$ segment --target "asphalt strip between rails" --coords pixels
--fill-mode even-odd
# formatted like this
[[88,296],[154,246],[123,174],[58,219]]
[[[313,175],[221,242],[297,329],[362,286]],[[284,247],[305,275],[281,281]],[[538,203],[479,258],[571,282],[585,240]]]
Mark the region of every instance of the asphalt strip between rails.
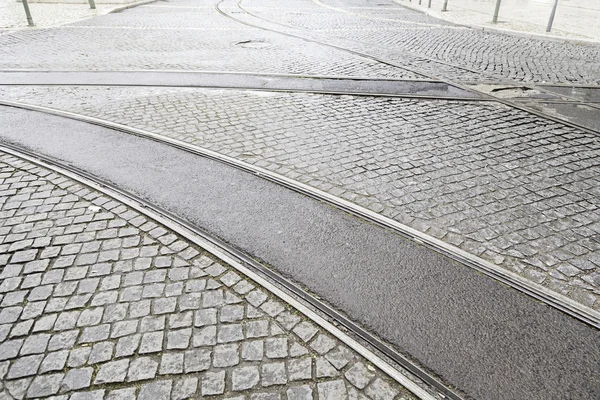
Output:
[[274,266],[282,274],[302,284],[364,326],[396,346],[472,397],[483,399],[537,399],[558,398],[585,399],[600,398],[600,335],[599,331],[477,273],[471,269],[405,239],[390,231],[367,223],[315,200],[229,166],[151,140],[72,120],[35,112],[2,107],[0,114],[0,139],[57,159],[111,182],[178,216]]

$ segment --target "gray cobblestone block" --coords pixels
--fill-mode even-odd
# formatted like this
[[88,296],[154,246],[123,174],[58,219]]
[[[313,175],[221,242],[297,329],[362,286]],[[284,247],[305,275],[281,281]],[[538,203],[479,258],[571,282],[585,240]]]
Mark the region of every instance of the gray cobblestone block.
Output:
[[184,287],[183,282],[177,282],[175,283],[171,283],[166,285],[165,290],[165,296],[167,297],[171,297],[180,296],[183,292]]
[[287,311],[284,312],[280,314],[279,314],[276,320],[286,331],[290,331],[293,327],[301,321],[301,318],[297,315],[291,313]]
[[104,397],[106,391],[103,389],[99,389],[101,390],[97,390],[86,392],[81,392],[73,393],[70,398],[70,400],[102,400]]
[[288,338],[267,338],[265,341],[266,353],[267,358],[284,358],[288,356]]
[[54,329],[58,331],[71,329],[75,327],[81,313],[81,311],[67,311],[59,314],[55,323]]
[[99,278],[89,278],[81,281],[80,282],[78,288],[78,294],[94,293],[96,290],[99,284],[100,280]]
[[300,386],[294,386],[287,389],[286,394],[288,400],[313,400],[312,390],[310,386],[306,385]]
[[264,345],[262,340],[256,340],[242,343],[242,358],[247,361],[259,361],[263,359]]
[[335,400],[345,398],[347,397],[347,393],[345,384],[343,380],[336,380],[334,381],[322,382],[317,384],[319,399],[330,400]]
[[74,345],[77,338],[79,334],[79,330],[73,330],[71,331],[66,331],[58,333],[53,334],[49,342],[48,351],[52,351],[66,349],[70,349]]
[[11,263],[15,263],[16,264],[31,261],[35,259],[37,255],[38,251],[39,250],[32,249],[31,250],[19,251],[13,254],[13,255],[11,259]]
[[109,336],[110,332],[110,324],[103,324],[105,325],[100,325],[92,327],[88,327],[84,329],[78,343],[91,343],[98,342],[106,340]]
[[335,347],[336,344],[334,340],[324,334],[320,334],[310,343],[310,347],[322,355],[326,354],[328,352]]
[[162,295],[164,290],[165,284],[163,283],[157,283],[153,284],[150,284],[143,287],[142,297],[145,298],[160,298]]
[[202,297],[203,303],[203,308],[219,307],[224,304],[224,298],[223,291],[220,289],[216,290],[212,290],[204,292]]
[[4,383],[6,388],[12,397],[16,399],[22,399],[25,395],[28,388],[32,382],[33,378],[29,377],[30,378],[25,378],[17,380],[11,381],[7,381]]
[[145,272],[144,276],[143,281],[144,284],[164,282],[166,278],[167,272],[164,270],[151,270],[146,272]]
[[162,330],[165,328],[165,320],[166,320],[165,316],[148,316],[141,319],[140,330],[143,332]]
[[105,308],[104,314],[101,322],[108,323],[123,321],[126,317],[128,308],[128,304],[123,304],[108,304]]
[[251,291],[256,287],[248,282],[248,281],[243,280],[239,282],[233,287],[236,292],[241,295],[245,295]]
[[74,369],[69,370],[66,374],[60,386],[60,391],[61,393],[87,388],[90,386],[93,372],[93,369],[89,367],[86,368]]
[[83,310],[80,315],[77,322],[77,327],[93,326],[99,324],[102,318],[104,311],[104,307],[98,307],[96,308]]
[[82,267],[71,267],[66,269],[66,272],[64,278],[67,281],[76,280],[78,281],[86,277],[89,267],[85,266]]
[[256,321],[250,321],[246,323],[246,334],[248,338],[260,337],[264,337],[268,335],[268,330],[269,324],[267,320],[258,320]]
[[173,400],[181,400],[186,399],[193,398],[198,388],[198,378],[192,377],[190,378],[186,378],[176,381],[172,391],[171,398]]
[[206,372],[202,378],[201,391],[203,396],[216,395],[223,394],[225,389],[225,371],[220,371],[218,372]]
[[185,352],[184,363],[184,368],[186,373],[196,372],[201,371],[207,370],[210,366],[211,358],[211,351],[206,349],[193,349]]
[[357,362],[343,374],[351,383],[359,389],[362,389],[368,385],[375,375],[373,372],[369,371],[367,367],[361,362]]
[[244,367],[233,369],[231,378],[232,382],[232,391],[239,391],[251,389],[259,383],[260,377],[259,371],[258,367],[254,366],[248,366]]
[[129,314],[130,318],[137,318],[147,316],[150,314],[150,308],[151,304],[150,300],[142,300],[140,301],[132,302],[129,306]]
[[86,306],[91,298],[92,294],[87,294],[79,295],[70,297],[65,307],[65,309],[71,309],[82,308],[86,307]]
[[74,368],[82,366],[87,363],[87,361],[91,352],[91,347],[81,347],[71,350],[67,363],[68,367]]
[[167,350],[178,349],[185,349],[189,346],[190,340],[192,333],[191,327],[186,329],[181,329],[169,331],[167,334]]
[[219,327],[217,339],[218,343],[226,343],[243,340],[244,338],[242,326],[241,324],[230,324],[226,325],[222,325]]
[[32,289],[28,297],[28,301],[36,301],[47,300],[52,294],[53,287],[51,285],[48,285],[44,286],[37,286]]
[[145,354],[157,352],[163,351],[162,350],[164,334],[161,330],[160,332],[153,332],[145,333],[142,337],[142,339],[139,351],[140,354]]
[[94,380],[94,384],[115,383],[124,381],[128,370],[129,364],[129,359],[123,359],[125,360],[114,361],[104,364],[100,368]]
[[92,307],[101,306],[117,303],[118,299],[118,292],[115,290],[111,291],[105,291],[97,293],[93,296],[90,304]]
[[141,357],[132,361],[129,370],[127,379],[129,382],[149,379],[153,379],[155,376],[157,371],[158,365],[156,361],[149,357]]
[[111,342],[102,342],[100,343],[96,343],[93,347],[90,355],[88,361],[89,364],[94,364],[109,361],[112,357],[115,345]]
[[297,381],[311,379],[312,377],[312,360],[309,356],[304,358],[296,359],[291,359],[287,361],[288,372],[290,381]]
[[330,377],[335,377],[339,375],[339,373],[335,367],[328,361],[325,358],[319,357],[316,360],[316,367],[315,369],[317,378]]
[[206,280],[202,279],[193,279],[185,282],[185,292],[188,293],[199,293],[207,289],[207,283]]
[[213,308],[206,309],[202,309],[195,312],[194,324],[196,327],[200,327],[208,325],[212,325],[216,324],[217,320],[217,310]]
[[239,344],[230,344],[228,345],[219,345],[214,348],[213,361],[213,366],[217,368],[229,367],[237,365],[239,362]]
[[266,294],[262,291],[258,289],[251,292],[245,297],[247,301],[255,307],[258,307],[262,305],[267,299],[268,298]]
[[64,375],[63,373],[54,373],[56,374],[51,374],[36,376],[27,391],[27,397],[32,398],[36,398],[48,396],[53,395],[57,393]]
[[180,328],[191,327],[193,322],[193,315],[191,311],[182,312],[170,315],[168,319],[169,328],[174,329]]
[[72,281],[74,282],[62,282],[58,284],[55,286],[53,295],[56,296],[69,296],[73,295],[75,291],[77,286],[77,282]]
[[63,369],[66,363],[69,352],[68,350],[61,350],[63,351],[52,352],[47,354],[42,363],[39,372],[41,373],[53,371],[59,371]]
[[57,318],[57,314],[51,314],[42,317],[36,322],[34,327],[32,332],[48,331],[52,329]]
[[126,356],[130,356],[134,354],[138,347],[140,343],[141,339],[141,333],[132,335],[120,338],[116,346],[115,357],[118,358]]
[[100,290],[103,291],[113,290],[119,288],[120,286],[121,280],[121,276],[119,275],[113,275],[102,278],[100,285]]
[[166,314],[174,312],[178,301],[174,298],[161,298],[153,300],[153,305],[152,310],[154,314]]
[[34,355],[18,358],[11,366],[7,375],[7,379],[15,379],[35,375],[45,355],[38,354],[40,355]]
[[0,293],[5,293],[9,292],[18,288],[21,283],[22,279],[21,277],[11,277],[3,280],[0,284]]
[[47,346],[50,339],[50,334],[39,334],[33,335],[28,337],[21,348],[20,355],[38,354],[43,353],[46,351]]
[[[12,326],[12,328],[10,332],[10,338],[12,338],[29,335],[30,332],[33,325],[33,320],[28,320],[12,325],[5,325],[7,331]],[[5,339],[0,340],[1,341]]]
[[21,289],[27,289],[34,288],[41,285],[42,274],[38,273],[39,274],[34,274],[26,275],[21,284]]
[[136,271],[128,273],[124,276],[123,285],[124,286],[131,286],[140,285],[142,282],[144,273],[141,271]]
[[133,387],[132,388],[128,388],[111,390],[108,394],[106,398],[106,400],[136,400],[136,389],[137,388]]
[[159,374],[167,375],[172,374],[179,374],[183,373],[184,361],[184,353],[163,353],[161,359],[160,365]]
[[165,381],[156,381],[142,385],[138,396],[138,400],[169,400],[172,387],[172,380],[167,380]]
[[285,367],[285,362],[275,362],[277,363],[262,364],[262,386],[267,387],[275,385],[282,385],[287,383],[287,379]]
[[202,328],[194,330],[192,343],[194,347],[214,345],[217,343],[217,329],[214,325],[212,326],[206,326]]
[[325,357],[331,364],[335,366],[335,368],[339,370],[343,368],[354,358],[352,352],[344,346],[340,345],[329,352]]
[[244,306],[239,306],[229,305],[221,308],[220,317],[221,322],[234,322],[241,321],[244,316]]
[[294,342],[290,347],[290,356],[295,357],[296,357],[308,354],[308,349],[302,345],[298,343]]
[[137,331],[138,324],[138,320],[131,320],[127,321],[123,321],[115,322],[112,327],[111,338],[116,339],[114,338],[119,338],[133,334]]
[[394,399],[399,392],[395,389],[389,384],[381,379],[382,378],[377,378],[372,384],[367,387],[364,391],[365,394],[372,399],[377,400],[390,400]]
[[9,307],[5,308],[0,311],[0,324],[8,324],[16,322],[19,318],[23,310],[23,307],[19,306],[15,306],[13,307]]
[[200,308],[201,304],[201,293],[189,293],[191,294],[186,294],[179,296],[179,308],[181,311],[188,310],[194,310]]

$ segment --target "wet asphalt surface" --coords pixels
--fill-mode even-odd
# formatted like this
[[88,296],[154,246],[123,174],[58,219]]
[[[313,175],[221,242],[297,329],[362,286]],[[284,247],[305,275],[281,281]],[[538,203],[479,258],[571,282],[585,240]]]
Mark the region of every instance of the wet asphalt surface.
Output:
[[384,229],[362,221],[324,204],[223,164],[196,156],[150,140],[63,118],[34,112],[2,107],[0,113],[0,139],[57,159],[91,173],[170,211],[275,267],[282,274],[302,284],[340,310],[472,397],[483,399],[600,399],[600,335],[599,331],[448,259]]

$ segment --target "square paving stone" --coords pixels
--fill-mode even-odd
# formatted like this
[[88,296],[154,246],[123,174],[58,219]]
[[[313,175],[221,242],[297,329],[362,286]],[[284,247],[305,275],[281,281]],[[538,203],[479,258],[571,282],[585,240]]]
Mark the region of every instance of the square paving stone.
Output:
[[236,391],[240,391],[250,389],[256,386],[259,382],[260,375],[258,367],[254,366],[248,366],[239,368],[233,370],[231,380],[232,378],[232,390]]
[[40,373],[52,371],[59,371],[63,369],[66,363],[69,352],[68,350],[61,350],[63,351],[52,352],[47,354],[41,365],[40,369]]
[[185,352],[184,366],[186,374],[187,373],[202,371],[207,370],[210,366],[210,361],[211,351],[207,349],[193,349]]
[[11,366],[7,375],[7,379],[13,379],[31,376],[36,374],[41,363],[45,355],[40,354],[38,355],[33,355],[19,358]]
[[142,385],[139,393],[138,400],[169,400],[172,387],[172,381],[167,380],[165,381],[157,381],[150,383]]
[[296,381],[310,379],[312,378],[312,357],[306,357],[299,359],[292,359],[287,361],[289,377],[290,381]]
[[72,330],[70,331],[66,331],[54,334],[50,340],[48,347],[48,351],[52,351],[64,349],[71,349],[75,343],[76,339],[79,334],[79,330]]
[[128,375],[127,379],[129,382],[149,379],[153,379],[155,377],[158,367],[158,363],[150,357],[141,357],[132,361],[130,366]]
[[265,340],[266,348],[266,356],[269,358],[283,358],[288,356],[288,342],[287,338],[269,338]]
[[94,364],[104,362],[110,360],[112,357],[115,345],[111,342],[100,342],[102,343],[97,343],[93,346],[88,362],[90,364]]
[[319,399],[328,400],[337,400],[342,399],[347,397],[347,392],[345,384],[343,380],[337,380],[335,381],[322,382],[317,384]]
[[106,400],[136,400],[136,388],[134,387],[132,388],[128,388],[112,390],[107,394]]
[[64,374],[62,373],[57,373],[55,374],[50,374],[37,376],[33,381],[27,392],[27,397],[32,398],[36,398],[48,396],[56,394],[60,388],[60,384],[63,378]]
[[167,335],[167,350],[178,349],[186,349],[189,345],[190,340],[192,333],[191,327],[186,329],[181,329],[177,330],[169,331]]
[[201,391],[203,396],[214,395],[218,395],[224,393],[225,385],[225,371],[220,371],[218,372],[207,372],[202,378],[202,384]]
[[122,357],[129,356],[133,355],[137,349],[141,340],[142,334],[136,334],[120,338],[117,344],[115,354],[116,358]]
[[86,368],[76,369],[72,369],[68,371],[65,377],[60,386],[60,390],[62,393],[81,389],[86,388],[90,386],[93,370],[90,366]]
[[91,351],[91,347],[82,347],[71,350],[67,363],[68,367],[79,367],[87,363],[88,358]]
[[115,361],[106,363],[102,365],[94,380],[94,384],[112,383],[123,382],[125,379],[129,365],[129,360],[125,359],[123,360]]
[[262,340],[253,340],[255,341],[244,342],[242,345],[242,358],[247,361],[259,361],[263,359],[264,344]]
[[286,392],[287,398],[289,400],[313,400],[313,396],[311,387],[307,385],[303,385],[301,386],[297,386],[288,388]]
[[139,353],[144,354],[162,351],[163,345],[163,340],[164,334],[161,330],[160,332],[153,332],[145,333],[142,337]]
[[192,398],[194,397],[198,387],[198,378],[193,377],[189,378],[181,379],[175,383],[172,391],[171,398],[173,400],[180,400]]
[[216,341],[217,331],[216,326],[207,326],[199,329],[195,329],[193,335],[193,346],[195,347],[215,345]]
[[179,374],[183,373],[184,359],[184,353],[163,353],[161,359],[159,373],[164,375],[169,374]]
[[264,364],[262,367],[262,386],[265,387],[276,385],[282,385],[287,383],[287,379],[285,370],[285,366],[284,362],[279,362],[275,363]]
[[235,366],[239,363],[239,345],[235,344],[228,345],[219,345],[214,348],[213,361],[213,366],[219,368]]

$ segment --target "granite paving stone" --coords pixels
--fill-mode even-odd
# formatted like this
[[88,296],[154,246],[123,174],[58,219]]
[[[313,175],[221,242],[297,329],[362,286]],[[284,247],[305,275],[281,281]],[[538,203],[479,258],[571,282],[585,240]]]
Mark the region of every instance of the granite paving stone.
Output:
[[[6,323],[0,326],[0,396],[35,398],[53,396],[57,399],[181,399],[218,395],[224,398],[310,398],[319,391],[328,394],[341,390],[336,386],[318,386],[328,382],[362,386],[359,376],[367,362],[327,335],[305,317],[232,268],[178,235],[145,217],[130,225],[140,214],[103,194],[16,157],[0,153],[0,186],[8,177],[23,184],[9,198],[32,193],[46,193],[53,198],[50,209],[34,224],[43,224],[56,251],[49,251],[41,245],[32,252],[28,252],[35,242],[23,242],[12,251],[28,263],[46,259],[44,272],[11,266],[0,271],[0,314]],[[370,382],[364,389],[374,393],[401,393],[409,400],[411,395],[379,370],[367,371]],[[336,366],[323,359],[338,375],[312,373],[313,361],[325,349]],[[21,281],[40,273],[41,280],[33,289],[21,289]],[[107,267],[100,267],[95,256],[80,256],[114,250],[118,252],[107,254]],[[129,240],[129,246],[140,250],[121,258],[126,240],[114,237],[120,233]],[[99,232],[94,236],[80,238],[85,245],[72,246],[79,236],[67,232]],[[16,204],[9,209],[20,211],[19,202],[0,202],[0,212],[6,211],[6,204]],[[7,218],[0,218],[0,228],[10,232],[16,225],[7,225]],[[172,266],[154,262],[157,257],[168,257]],[[73,258],[66,261],[62,249],[67,246]],[[78,210],[71,219],[65,217],[64,210]],[[135,261],[145,257],[151,261],[140,264]],[[315,369],[323,370],[317,358]],[[87,265],[73,266],[76,260]],[[312,347],[302,346],[307,339]],[[130,220],[123,219],[122,215],[131,215]]]

